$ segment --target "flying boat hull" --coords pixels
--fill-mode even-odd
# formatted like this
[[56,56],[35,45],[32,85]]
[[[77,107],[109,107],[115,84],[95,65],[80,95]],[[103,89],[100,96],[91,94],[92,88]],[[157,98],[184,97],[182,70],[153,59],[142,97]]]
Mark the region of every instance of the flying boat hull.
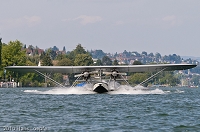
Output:
[[101,82],[99,83],[94,84],[93,89],[94,92],[100,93],[104,93],[108,92],[108,84],[106,83]]

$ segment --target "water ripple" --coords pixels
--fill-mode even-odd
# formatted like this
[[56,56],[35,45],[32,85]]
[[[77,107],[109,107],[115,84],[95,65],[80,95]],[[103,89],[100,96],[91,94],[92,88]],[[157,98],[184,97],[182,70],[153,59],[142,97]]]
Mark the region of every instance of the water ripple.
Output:
[[0,103],[1,107],[0,112],[0,120],[1,118],[0,126],[2,127],[1,131],[6,127],[11,127],[16,128],[20,126],[32,130],[34,129],[32,128],[51,131],[112,131],[116,132],[123,131],[158,131],[158,132],[162,131],[166,132],[173,131],[200,131],[200,114],[199,110],[200,104],[200,97],[199,99],[200,89],[176,88],[152,89],[149,91],[137,91],[133,90],[127,94],[121,89],[122,94],[118,93],[104,94],[87,93],[82,91],[77,94],[67,94],[68,91],[63,89],[41,88],[34,89],[32,88],[17,88],[15,89],[0,89],[1,96],[0,97]]

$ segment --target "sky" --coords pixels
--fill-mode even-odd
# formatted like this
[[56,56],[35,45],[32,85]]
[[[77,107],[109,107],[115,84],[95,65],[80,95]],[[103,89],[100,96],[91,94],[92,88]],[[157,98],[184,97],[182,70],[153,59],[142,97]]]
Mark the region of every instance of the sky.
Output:
[[74,50],[79,43],[87,50],[98,50],[100,49],[107,53],[121,53],[125,50],[130,52],[135,51],[141,53],[145,51],[148,53],[160,53],[162,56],[165,55],[175,54],[183,56],[189,56],[200,57],[200,0],[1,0],[0,7],[0,37],[2,37],[2,42],[6,43],[17,40],[21,41],[23,44],[37,46],[42,49],[46,49],[55,46],[57,46],[61,51],[65,45],[67,51]]

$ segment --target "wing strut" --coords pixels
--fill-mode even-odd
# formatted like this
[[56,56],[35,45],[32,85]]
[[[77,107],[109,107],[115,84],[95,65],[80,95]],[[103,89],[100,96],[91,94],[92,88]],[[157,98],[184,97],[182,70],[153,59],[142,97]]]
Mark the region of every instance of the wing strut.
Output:
[[142,86],[151,79],[158,75],[160,73],[164,71],[164,70],[168,67],[164,68],[159,71],[145,80],[136,86],[142,85]]
[[51,78],[46,75],[42,73],[37,70],[35,70],[35,71],[44,77],[50,80],[56,84],[62,87],[66,87],[65,86],[57,82]]
[[131,86],[130,85],[126,79],[124,78],[125,77],[121,75],[121,76],[123,79],[127,84],[127,85]]
[[78,76],[78,77],[73,83],[71,87],[75,87],[78,81],[81,77],[82,76]]

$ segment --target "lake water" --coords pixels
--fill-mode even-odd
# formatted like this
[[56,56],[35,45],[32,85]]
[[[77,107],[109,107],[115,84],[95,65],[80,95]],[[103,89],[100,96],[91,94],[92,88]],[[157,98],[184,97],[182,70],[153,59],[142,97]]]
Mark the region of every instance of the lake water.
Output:
[[182,131],[187,132],[196,131],[200,131],[200,88],[156,88],[148,90],[134,90],[130,87],[124,87],[106,94],[96,94],[93,92],[83,88],[0,88],[0,131],[45,131],[62,131],[66,132],[71,131],[81,131],[86,132],[90,131],[111,132],[127,132],[131,131],[142,132],[148,132],[152,131],[165,132]]

